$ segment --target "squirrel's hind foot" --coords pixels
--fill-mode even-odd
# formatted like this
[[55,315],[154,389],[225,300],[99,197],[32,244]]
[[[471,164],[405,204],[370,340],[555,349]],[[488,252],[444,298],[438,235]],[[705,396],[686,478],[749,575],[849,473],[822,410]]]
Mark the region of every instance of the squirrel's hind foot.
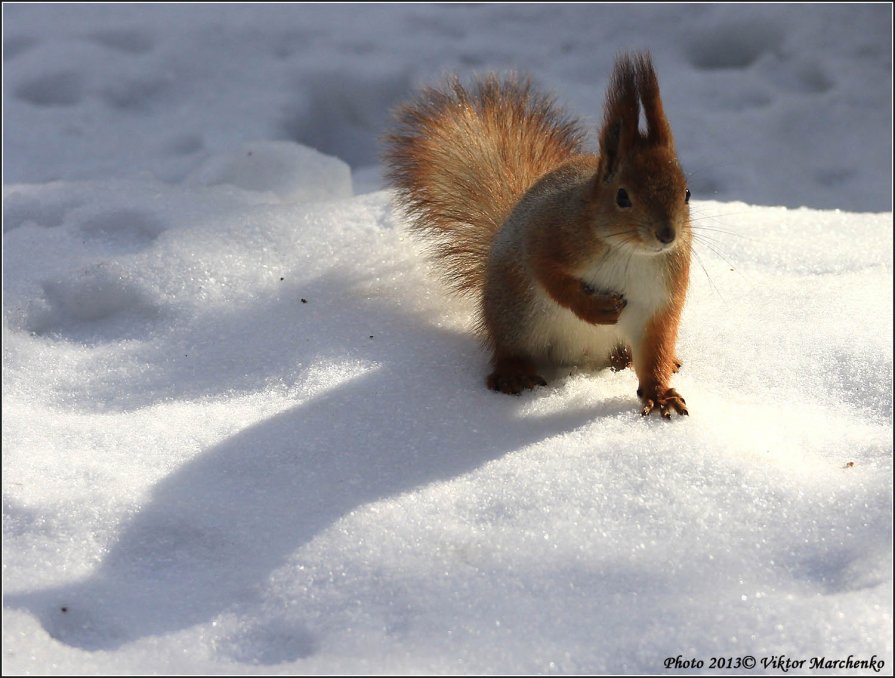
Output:
[[486,382],[489,389],[509,394],[519,395],[525,389],[532,389],[536,386],[546,386],[546,380],[537,373],[535,365],[529,360],[522,358],[504,358],[495,361],[494,371],[488,376]]
[[610,368],[613,372],[617,372],[634,366],[633,365],[630,348],[625,345],[620,344],[613,349],[609,356]]
[[650,389],[651,393],[644,394],[642,389],[638,389],[638,394],[641,398],[643,406],[641,412],[642,416],[648,416],[657,406],[663,419],[670,419],[673,412],[685,416],[689,415],[684,398],[673,388],[664,389],[660,388],[658,389]]

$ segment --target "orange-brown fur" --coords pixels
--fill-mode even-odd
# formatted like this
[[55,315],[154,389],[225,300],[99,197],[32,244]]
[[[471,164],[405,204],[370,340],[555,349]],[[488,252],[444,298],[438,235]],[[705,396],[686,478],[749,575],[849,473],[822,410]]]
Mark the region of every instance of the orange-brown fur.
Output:
[[[513,393],[545,383],[538,370],[543,363],[581,362],[597,366],[623,366],[633,360],[644,415],[658,408],[662,415],[688,414],[683,400],[668,384],[680,364],[675,357],[675,342],[688,284],[691,239],[685,179],[677,161],[671,131],[663,110],[656,76],[648,54],[621,55],[611,77],[600,135],[600,156],[583,154],[583,131],[546,97],[535,93],[527,80],[487,78],[468,91],[453,77],[443,89],[429,88],[415,101],[398,110],[398,129],[387,138],[387,175],[396,189],[396,201],[409,217],[411,226],[431,243],[454,290],[477,296],[480,306],[480,329],[492,354],[493,370],[486,381],[490,389]],[[647,130],[638,128],[642,108]]]
[[479,293],[484,285],[484,266],[493,236],[514,206],[537,179],[583,149],[584,132],[577,123],[564,117],[549,97],[534,92],[529,80],[512,77],[503,81],[492,75],[477,83],[472,91],[467,91],[454,76],[441,88],[425,88],[414,102],[397,109],[397,129],[386,137],[385,159],[388,178],[396,190],[398,202],[411,218],[411,227],[432,241],[436,256],[442,261],[447,279],[457,292]]

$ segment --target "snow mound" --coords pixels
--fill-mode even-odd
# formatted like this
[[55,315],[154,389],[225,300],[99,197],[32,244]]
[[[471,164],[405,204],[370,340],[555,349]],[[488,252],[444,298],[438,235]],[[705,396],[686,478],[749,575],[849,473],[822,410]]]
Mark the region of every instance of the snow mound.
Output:
[[261,666],[280,672],[659,672],[668,655],[890,656],[891,596],[892,217],[693,201],[697,259],[678,349],[685,366],[674,383],[686,395],[692,416],[671,422],[640,418],[632,373],[558,374],[550,386],[516,399],[489,392],[482,386],[488,360],[469,331],[471,307],[451,298],[391,210],[387,191],[349,198],[348,166],[309,150],[280,144],[252,144],[203,163],[186,186],[171,186],[150,179],[7,186],[5,191],[4,462],[5,661],[16,670],[34,670],[48,662],[85,671],[238,672]]
[[186,178],[187,185],[204,186],[229,185],[243,190],[271,193],[281,202],[301,202],[344,198],[352,196],[351,171],[347,164],[305,146],[290,142],[259,142],[244,145],[235,151],[213,155],[202,163],[198,169]]

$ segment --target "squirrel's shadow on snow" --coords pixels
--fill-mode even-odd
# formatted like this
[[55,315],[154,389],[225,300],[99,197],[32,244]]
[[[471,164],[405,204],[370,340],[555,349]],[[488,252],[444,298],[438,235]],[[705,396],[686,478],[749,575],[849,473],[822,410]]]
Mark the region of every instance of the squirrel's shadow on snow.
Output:
[[[604,412],[613,414],[623,407],[619,402],[542,416],[520,415],[525,400],[487,392],[483,383],[484,356],[471,338],[438,329],[384,301],[375,302],[377,316],[389,329],[390,342],[365,339],[371,369],[264,421],[248,427],[195,457],[157,484],[144,508],[121,528],[119,536],[93,574],[85,580],[45,590],[6,596],[6,606],[32,610],[49,634],[64,643],[88,650],[112,649],[144,637],[170,633],[212,620],[219,614],[249,609],[258,604],[258,589],[298,549],[343,516],[362,505],[464,474],[514,449],[581,426]],[[262,651],[250,660],[270,664],[313,654],[314,635],[292,623],[290,657],[275,653],[267,662]],[[361,326],[370,310],[367,299],[364,308],[342,308],[342,328]],[[320,341],[302,359],[331,354]],[[339,346],[340,334],[334,333],[328,349]]]

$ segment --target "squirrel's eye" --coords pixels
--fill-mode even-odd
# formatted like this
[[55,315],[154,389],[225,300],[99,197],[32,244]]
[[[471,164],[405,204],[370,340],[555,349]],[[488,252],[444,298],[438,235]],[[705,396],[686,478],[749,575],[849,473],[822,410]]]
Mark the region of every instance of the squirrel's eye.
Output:
[[616,201],[618,206],[624,208],[628,208],[632,206],[632,204],[625,189],[622,188],[618,190],[617,197]]
[[688,203],[691,196],[690,190],[688,189],[686,189],[685,198],[685,203]]

